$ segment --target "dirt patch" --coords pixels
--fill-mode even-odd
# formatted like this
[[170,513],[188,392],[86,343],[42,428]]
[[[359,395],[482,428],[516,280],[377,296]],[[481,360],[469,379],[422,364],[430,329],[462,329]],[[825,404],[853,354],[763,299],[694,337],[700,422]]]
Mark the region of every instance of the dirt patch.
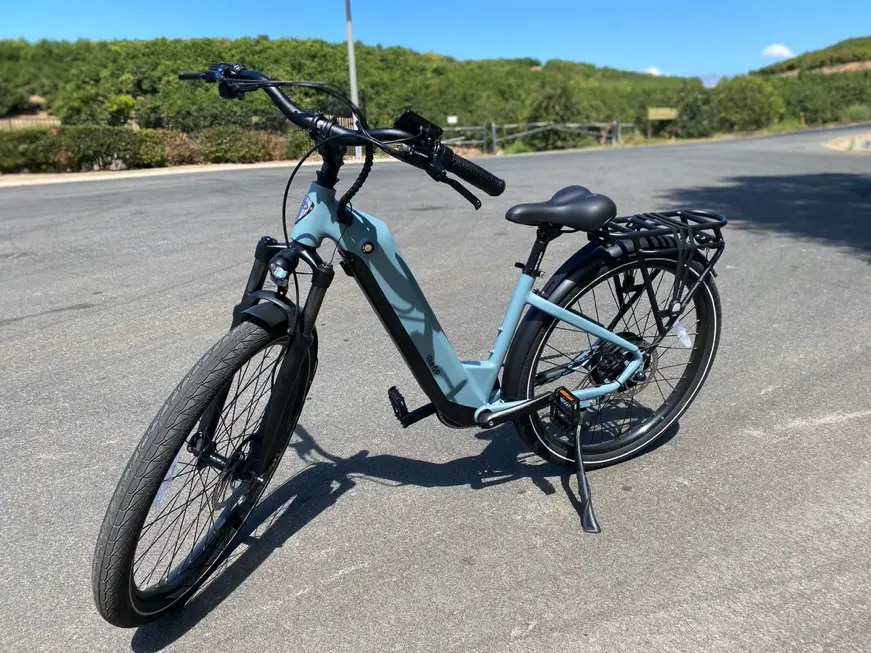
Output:
[[830,141],[826,143],[826,147],[832,149],[847,152],[853,152],[871,154],[871,132],[866,132],[861,134],[842,137]]
[[[871,61],[858,61],[827,66],[813,69],[809,69],[809,72],[816,72],[824,74],[830,74],[848,72],[864,71],[871,70]],[[800,70],[792,70],[780,74],[779,76],[790,77],[797,76]]]

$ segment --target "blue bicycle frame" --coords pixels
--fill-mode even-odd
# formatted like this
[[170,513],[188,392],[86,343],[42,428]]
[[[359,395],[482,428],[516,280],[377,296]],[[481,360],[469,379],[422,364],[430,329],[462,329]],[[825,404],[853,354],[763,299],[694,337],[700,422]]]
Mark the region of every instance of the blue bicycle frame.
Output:
[[[459,426],[474,426],[485,415],[496,414],[519,406],[529,400],[507,402],[502,400],[497,379],[525,307],[529,306],[590,334],[600,341],[611,343],[631,352],[631,359],[618,378],[610,383],[574,391],[575,396],[587,406],[594,399],[617,390],[637,372],[643,364],[642,353],[638,347],[577,312],[560,307],[533,292],[535,276],[524,269],[517,283],[488,359],[481,361],[461,361],[456,354],[386,225],[378,219],[356,209],[347,208],[350,220],[339,221],[335,191],[313,182],[301,206],[290,237],[302,245],[318,248],[326,237],[336,243],[345,267],[356,279],[391,336],[419,384],[442,417]],[[574,369],[582,367],[586,356],[582,354],[566,368]]]

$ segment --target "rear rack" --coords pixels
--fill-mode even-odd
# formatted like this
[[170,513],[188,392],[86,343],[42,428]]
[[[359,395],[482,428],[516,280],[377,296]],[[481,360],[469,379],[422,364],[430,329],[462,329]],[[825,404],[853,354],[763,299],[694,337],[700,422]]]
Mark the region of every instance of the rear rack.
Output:
[[[707,210],[671,210],[673,211],[644,213],[631,216],[614,218],[601,228],[589,234],[589,239],[606,247],[616,246],[637,257],[659,331],[658,343],[674,325],[696,291],[713,271],[714,266],[722,254],[725,246],[720,230],[728,223],[725,216]],[[661,310],[651,283],[653,278],[647,265],[647,257],[675,255],[676,263],[675,279],[667,307]],[[702,271],[688,288],[690,264],[694,261],[702,265]]]
[[[684,236],[685,239],[692,239],[695,247],[708,249],[712,248],[721,249],[725,244],[721,235],[721,230],[727,223],[727,217],[709,211],[699,210],[672,210],[674,211],[645,213],[630,216],[614,218],[601,228],[590,234],[591,240],[614,241],[632,239],[637,249],[642,248],[648,253],[663,253],[668,243],[660,237],[673,237]],[[678,246],[674,246],[671,250],[676,251]],[[648,243],[641,243],[644,238]]]

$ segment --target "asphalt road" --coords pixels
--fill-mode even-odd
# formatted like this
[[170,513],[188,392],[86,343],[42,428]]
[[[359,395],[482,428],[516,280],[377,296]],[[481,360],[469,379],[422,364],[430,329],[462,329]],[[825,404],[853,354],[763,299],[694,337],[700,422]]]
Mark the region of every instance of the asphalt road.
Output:
[[[517,273],[512,264],[526,255],[533,231],[502,220],[512,203],[545,198],[564,185],[582,183],[613,197],[622,212],[706,205],[731,216],[719,280],[725,325],[720,352],[708,383],[670,441],[645,456],[590,474],[602,535],[582,535],[560,471],[529,458],[510,426],[490,432],[452,431],[430,419],[404,431],[394,422],[385,389],[396,383],[414,407],[423,397],[356,285],[340,274],[325,304],[320,331],[321,363],[296,447],[284,460],[283,478],[267,501],[256,537],[240,547],[226,571],[178,615],[137,631],[115,630],[101,621],[91,603],[90,564],[96,533],[120,471],[146,425],[181,375],[225,331],[259,235],[278,233],[278,208],[286,170],[242,171],[0,189],[0,649],[7,651],[378,651],[871,651],[871,461],[868,424],[871,419],[871,157],[825,151],[821,143],[841,131],[711,144],[490,159],[483,163],[508,181],[508,191],[475,214],[463,199],[409,167],[380,165],[356,204],[387,220],[457,350],[467,358],[486,355]],[[551,272],[584,238],[564,237],[552,246],[543,267]]]

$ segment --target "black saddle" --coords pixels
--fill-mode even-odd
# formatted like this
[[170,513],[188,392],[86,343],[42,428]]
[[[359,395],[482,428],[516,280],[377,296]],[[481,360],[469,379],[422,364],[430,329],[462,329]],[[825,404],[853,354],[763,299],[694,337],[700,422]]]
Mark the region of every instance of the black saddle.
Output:
[[617,215],[616,204],[607,196],[596,194],[581,186],[570,186],[557,191],[549,201],[516,205],[507,211],[506,219],[515,223],[536,226],[563,226],[584,231],[593,231],[600,228]]

